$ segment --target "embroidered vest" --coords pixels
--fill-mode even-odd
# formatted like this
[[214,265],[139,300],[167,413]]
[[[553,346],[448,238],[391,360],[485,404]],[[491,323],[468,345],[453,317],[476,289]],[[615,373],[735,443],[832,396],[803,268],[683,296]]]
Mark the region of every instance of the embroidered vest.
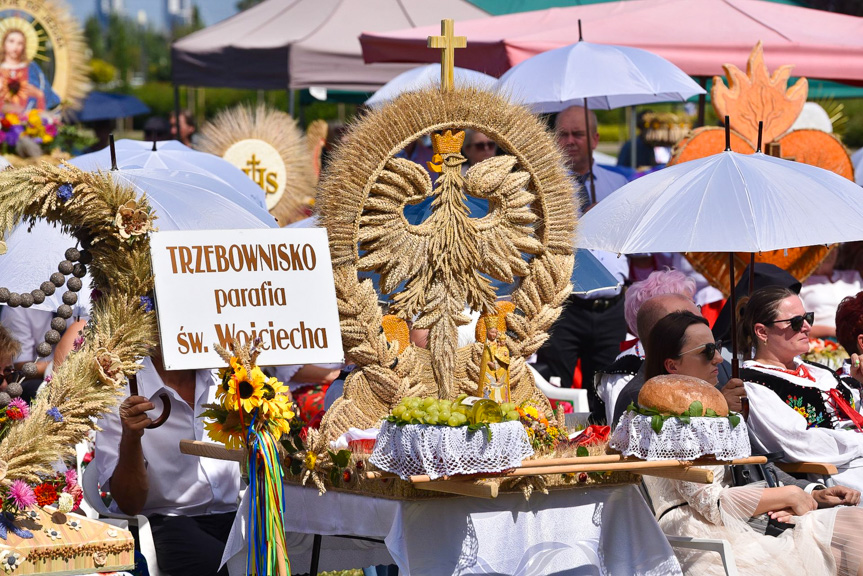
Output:
[[[816,427],[835,428],[839,421],[828,408],[828,393],[817,388],[794,383],[777,373],[772,373],[745,367],[740,369],[740,378],[745,381],[760,384],[768,388],[778,395],[786,404],[806,418],[809,428]],[[854,400],[850,389],[844,382],[836,380],[836,388],[849,404],[853,406]]]

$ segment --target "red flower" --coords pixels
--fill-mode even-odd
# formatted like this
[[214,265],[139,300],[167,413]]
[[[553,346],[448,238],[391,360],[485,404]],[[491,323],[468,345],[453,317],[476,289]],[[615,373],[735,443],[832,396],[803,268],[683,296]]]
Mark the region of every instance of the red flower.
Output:
[[6,411],[6,416],[11,420],[23,420],[26,416],[23,411],[19,408],[15,406],[9,406]]
[[34,489],[37,505],[41,507],[52,505],[58,500],[57,488],[55,485],[46,482],[38,485]]
[[91,462],[93,459],[94,455],[93,451],[86,453],[82,459],[82,463],[86,464]]
[[12,125],[10,121],[4,117],[0,122],[0,126],[3,130],[8,131],[11,127]]

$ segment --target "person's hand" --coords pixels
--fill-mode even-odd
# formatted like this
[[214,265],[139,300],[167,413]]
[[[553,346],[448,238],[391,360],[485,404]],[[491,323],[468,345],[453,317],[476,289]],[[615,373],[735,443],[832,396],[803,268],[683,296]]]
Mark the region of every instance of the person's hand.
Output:
[[777,509],[768,512],[770,518],[780,521],[787,522],[790,516],[801,516],[817,509],[818,505],[813,497],[797,486],[793,485],[789,485],[777,488],[769,488],[766,490],[775,491],[774,495],[780,497],[776,502]]
[[819,508],[827,508],[841,505],[856,506],[860,503],[861,492],[845,486],[833,486],[825,489],[812,491],[812,496],[817,503]]
[[850,371],[849,375],[856,380],[863,383],[863,355],[852,353],[850,359]]
[[119,411],[121,422],[123,435],[128,437],[139,438],[143,435],[144,431],[153,421],[147,416],[146,412],[154,409],[154,405],[147,398],[140,396],[129,396],[121,405]]
[[788,508],[781,510],[767,513],[769,517],[774,520],[781,523],[794,523],[794,513]]
[[729,410],[736,412],[741,412],[742,408],[742,403],[741,398],[746,397],[746,392],[744,382],[738,378],[730,378],[721,391],[727,402]]
[[813,496],[797,486],[788,486],[789,492],[789,496],[787,508],[791,510],[794,515],[801,516],[817,509],[818,505]]

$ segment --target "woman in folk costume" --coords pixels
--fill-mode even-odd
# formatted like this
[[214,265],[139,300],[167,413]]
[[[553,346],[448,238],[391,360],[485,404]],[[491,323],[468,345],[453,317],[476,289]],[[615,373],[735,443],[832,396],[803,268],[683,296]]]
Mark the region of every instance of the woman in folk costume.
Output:
[[[818,509],[859,502],[860,493],[839,485],[826,489],[821,485],[800,486],[792,484],[795,480],[779,473],[779,479],[788,481],[786,485],[767,487],[763,481],[734,487],[729,467],[710,467],[714,474],[711,485],[648,476],[644,478],[660,525],[666,534],[699,538],[720,538],[730,542],[739,574],[829,574],[854,575],[863,574],[863,509],[854,507]],[[720,344],[715,342],[706,320],[689,312],[675,312],[659,321],[646,340],[646,378],[661,374],[678,374],[700,378],[712,385],[716,384]],[[677,551],[686,575],[721,575],[725,573],[717,555],[708,551]],[[790,525],[786,530],[766,532],[768,518]]]
[[479,396],[491,399],[499,403],[510,402],[510,387],[509,376],[510,356],[505,341],[505,335],[498,332],[498,316],[485,316],[484,320],[486,325],[486,338],[480,365],[480,381]]
[[[755,451],[764,453],[783,451],[787,461],[810,461],[830,463],[838,467],[839,473],[834,476],[836,482],[859,490],[863,488],[863,416],[859,413],[860,383],[851,377],[838,378],[830,369],[803,361],[797,356],[809,350],[808,337],[814,317],[806,312],[799,297],[785,288],[769,287],[754,291],[749,301],[743,303],[740,324],[741,349],[752,353],[752,359],[745,361],[739,377],[744,381],[750,404],[750,414],[747,422]],[[851,375],[859,379],[863,376],[858,365]]]

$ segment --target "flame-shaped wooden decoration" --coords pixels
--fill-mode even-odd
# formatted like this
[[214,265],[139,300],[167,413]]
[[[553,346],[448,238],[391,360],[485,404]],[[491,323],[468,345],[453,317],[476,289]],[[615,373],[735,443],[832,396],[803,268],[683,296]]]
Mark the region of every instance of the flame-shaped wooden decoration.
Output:
[[[758,140],[758,122],[765,122],[762,137],[764,153],[820,167],[854,180],[853,167],[847,152],[837,137],[822,131],[809,129],[789,131],[805,104],[808,92],[808,81],[803,77],[789,88],[788,82],[793,66],[782,66],[771,75],[765,64],[761,42],[753,48],[748,61],[746,74],[732,64],[724,64],[728,86],[719,77],[715,77],[711,94],[714,108],[718,117],[730,116],[731,132],[731,149],[737,153],[754,154]],[[823,246],[809,246],[757,254],[756,261],[771,263],[783,268],[800,280],[805,280],[818,266],[831,248]],[[725,150],[725,136],[723,128],[703,127],[695,130],[678,142],[669,165],[705,157]],[[691,253],[686,256],[695,269],[727,296],[730,290],[727,253]],[[740,279],[750,259],[749,253],[736,254],[736,281]]]

